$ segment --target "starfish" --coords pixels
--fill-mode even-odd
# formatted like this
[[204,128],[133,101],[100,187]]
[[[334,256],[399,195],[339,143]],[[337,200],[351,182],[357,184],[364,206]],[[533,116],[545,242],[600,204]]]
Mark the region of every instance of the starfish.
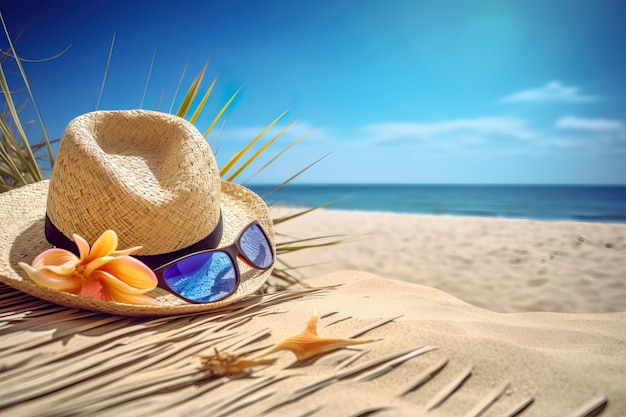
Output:
[[319,316],[316,308],[306,327],[301,333],[284,339],[269,350],[259,356],[265,356],[271,353],[283,350],[291,351],[299,361],[303,361],[312,357],[349,346],[359,344],[374,342],[375,340],[370,339],[366,340],[360,340],[341,338],[327,338],[319,336],[317,328],[319,320]]

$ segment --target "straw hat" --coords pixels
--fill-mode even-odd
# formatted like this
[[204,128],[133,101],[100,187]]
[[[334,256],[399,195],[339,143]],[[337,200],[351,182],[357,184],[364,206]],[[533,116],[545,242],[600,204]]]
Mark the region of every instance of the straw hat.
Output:
[[215,160],[209,145],[195,127],[184,119],[168,114],[139,110],[126,111],[101,111],[85,114],[71,121],[63,134],[50,180],[43,181],[0,194],[0,281],[29,294],[60,305],[124,315],[173,315],[215,309],[237,301],[259,289],[272,271],[241,270],[243,280],[236,292],[222,301],[208,304],[190,304],[159,288],[148,294],[160,301],[161,307],[133,305],[97,300],[47,288],[34,283],[19,266],[18,262],[30,263],[41,252],[52,247],[43,231],[51,222],[61,233],[61,238],[78,234],[91,243],[107,229],[115,230],[119,238],[119,249],[143,246],[136,254],[152,260],[152,256],[183,252],[200,241],[212,240],[209,247],[222,247],[232,243],[248,223],[258,219],[274,245],[273,224],[266,205],[260,197],[245,187],[221,180]]

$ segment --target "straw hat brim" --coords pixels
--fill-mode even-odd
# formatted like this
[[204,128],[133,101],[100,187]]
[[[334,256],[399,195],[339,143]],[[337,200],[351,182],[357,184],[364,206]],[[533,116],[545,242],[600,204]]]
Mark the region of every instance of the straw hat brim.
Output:
[[[31,263],[34,258],[43,251],[52,247],[44,235],[44,222],[48,189],[48,181],[46,180],[0,194],[0,281],[10,286],[41,299],[70,308],[79,308],[119,315],[134,316],[161,316],[185,314],[206,311],[227,306],[257,291],[271,274],[271,269],[261,272],[242,268],[242,281],[235,293],[221,301],[208,304],[191,304],[159,288],[148,294],[162,303],[159,307],[144,306],[104,301],[72,294],[43,287],[31,280],[17,262]],[[273,246],[274,244],[273,224],[266,205],[260,197],[250,190],[242,186],[228,182],[221,181],[221,207],[224,225],[224,231],[219,247],[229,245],[237,238],[244,227],[253,220],[258,220],[265,229]],[[158,224],[154,231],[158,234]]]

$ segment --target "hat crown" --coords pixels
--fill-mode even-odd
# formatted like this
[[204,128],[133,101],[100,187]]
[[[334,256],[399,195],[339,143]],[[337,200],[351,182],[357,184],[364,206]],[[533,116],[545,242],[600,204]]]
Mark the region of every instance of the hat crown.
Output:
[[47,214],[53,224],[68,238],[77,233],[92,243],[104,230],[112,229],[119,235],[119,247],[143,246],[137,255],[155,255],[176,251],[192,245],[209,235],[217,226],[220,216],[220,194],[221,180],[212,151],[204,138],[192,124],[181,118],[169,114],[139,110],[125,111],[100,111],[85,114],[71,121],[64,132],[51,176],[47,204]]

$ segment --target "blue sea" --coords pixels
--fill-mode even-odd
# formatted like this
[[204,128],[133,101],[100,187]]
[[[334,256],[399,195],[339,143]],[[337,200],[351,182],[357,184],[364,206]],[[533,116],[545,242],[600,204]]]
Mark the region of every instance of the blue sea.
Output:
[[322,184],[318,185],[287,185],[275,191],[276,185],[253,185],[248,187],[264,197],[268,204],[278,204],[299,207],[312,207],[336,200],[328,209],[334,209],[404,213],[437,214],[533,219],[542,220],[570,220],[590,222],[626,223],[626,186],[520,185],[371,185],[335,185]]

